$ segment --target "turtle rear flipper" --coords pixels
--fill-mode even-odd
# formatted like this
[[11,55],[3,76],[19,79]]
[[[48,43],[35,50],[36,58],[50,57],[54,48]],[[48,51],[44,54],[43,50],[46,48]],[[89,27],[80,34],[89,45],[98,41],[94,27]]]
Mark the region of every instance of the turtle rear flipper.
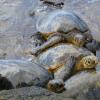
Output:
[[55,45],[56,44],[57,44],[63,41],[64,40],[60,35],[59,37],[58,35],[50,39],[43,44],[32,51],[32,54],[37,56],[42,52],[43,52],[49,48]]
[[48,90],[58,93],[60,93],[64,91],[65,90],[64,85],[65,85],[63,81],[64,80],[58,79],[52,79],[54,80],[50,80],[47,85]]

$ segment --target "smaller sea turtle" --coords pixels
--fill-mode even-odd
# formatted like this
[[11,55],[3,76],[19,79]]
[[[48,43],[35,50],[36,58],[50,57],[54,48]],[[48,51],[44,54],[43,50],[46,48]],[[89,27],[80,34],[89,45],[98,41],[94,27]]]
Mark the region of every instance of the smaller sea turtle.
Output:
[[37,47],[34,49],[33,50],[31,54],[38,56],[39,54],[48,49],[51,47],[52,47],[59,43],[70,43],[75,45],[79,47],[81,47],[85,45],[87,41],[86,42],[86,37],[78,31],[74,30],[73,31],[66,34],[62,34],[58,32],[57,32],[49,37],[46,42],[44,42],[41,46]]
[[[52,11],[46,6],[45,6],[41,8],[37,8],[36,12],[35,12],[37,16],[36,28],[47,40],[44,44],[32,51],[32,52],[34,55],[38,55],[40,53],[44,51],[50,47],[54,46],[54,45],[59,43],[60,42],[66,42],[66,40],[64,37],[68,38],[67,39],[68,40],[74,44],[76,42],[72,42],[74,41],[73,37],[78,37],[78,39],[82,40],[84,36],[85,38],[85,40],[81,41],[82,45],[87,41],[89,42],[93,40],[93,38],[91,34],[87,24],[76,14],[74,12],[70,12],[63,10],[56,10]],[[68,34],[69,33],[81,33],[82,35],[75,36],[71,35],[72,36],[68,37],[70,35],[63,36],[64,34]],[[79,43],[76,44],[80,45]],[[51,37],[53,38],[48,38]],[[61,35],[59,35],[60,33]],[[76,40],[77,42],[77,39]]]
[[46,87],[46,85],[50,79],[53,79],[52,74],[51,74],[45,69],[39,65],[36,64],[28,61],[18,60],[0,60],[0,90],[6,89],[10,89],[18,87],[22,87],[35,85],[38,86],[42,87]]
[[82,32],[85,32],[89,30],[89,29],[86,23],[78,16],[73,12],[69,12],[64,10],[58,10],[50,11],[49,12],[48,7],[43,7],[41,8],[37,9],[35,13],[37,13],[35,14],[39,16],[38,20],[37,18],[36,26],[37,30],[43,34],[47,36],[48,36],[54,32],[60,32],[58,31],[66,33],[74,29],[76,29]]
[[[59,88],[61,89],[61,87],[58,87],[59,86],[63,86],[62,82],[60,81],[65,81],[67,79],[72,75],[80,71],[92,69],[96,69],[95,68],[98,62],[98,58],[91,52],[87,49],[83,47],[78,47],[71,44],[63,43],[58,45],[53,48],[49,49],[45,52],[38,56],[37,59],[38,63],[45,65],[44,67],[50,72],[54,74],[54,79],[55,81],[51,80],[49,82],[47,86],[50,90],[54,91],[56,90],[57,93],[57,89],[59,92]],[[56,85],[56,81],[57,81],[57,85],[58,83],[62,83],[61,84],[56,87],[54,86]],[[54,87],[56,88],[55,90]],[[59,78],[59,82],[58,81]],[[54,90],[52,90],[53,88]]]
[[[64,10],[56,10],[52,11],[48,10],[48,7],[45,7],[40,9],[35,10],[38,11],[36,14],[38,13],[38,17],[39,16],[37,20],[36,25],[37,31],[41,32],[41,34],[42,34],[46,37],[50,36],[50,35],[55,33],[56,32],[61,32],[61,34],[66,33],[66,34],[71,31],[75,29],[81,32],[86,36],[88,40],[91,40],[93,38],[91,34],[90,35],[90,31],[86,23],[77,15],[73,12],[69,12]],[[41,11],[41,10],[44,12],[39,13],[39,10]]]

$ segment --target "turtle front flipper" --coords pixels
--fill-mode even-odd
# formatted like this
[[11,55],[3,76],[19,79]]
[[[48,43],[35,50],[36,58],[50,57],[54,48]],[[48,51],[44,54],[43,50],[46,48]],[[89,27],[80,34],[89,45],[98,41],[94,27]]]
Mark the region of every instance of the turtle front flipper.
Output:
[[[70,57],[69,58],[65,65],[63,63],[62,67],[61,67],[57,70],[56,71],[55,73],[54,71],[54,79],[49,81],[47,85],[47,88],[52,91],[58,93],[60,93],[65,90],[64,85],[64,81],[70,77],[71,71],[72,70],[74,66],[76,61],[75,57],[72,56]],[[52,70],[54,68],[53,66]]]
[[70,56],[67,61],[66,64],[63,64],[63,67],[62,67],[54,73],[54,78],[57,79],[62,79],[64,81],[68,79],[70,77],[72,69],[74,68],[76,62],[76,58],[74,56]]
[[53,37],[40,46],[36,48],[32,51],[32,54],[38,56],[38,55],[46,50],[51,47],[54,46],[54,45],[59,43],[63,41],[65,39],[63,37],[59,36],[55,36]]
[[53,79],[55,80],[50,80],[47,85],[47,89],[56,93],[60,93],[64,91],[65,90],[64,85],[65,85],[63,81],[64,80],[58,79]]

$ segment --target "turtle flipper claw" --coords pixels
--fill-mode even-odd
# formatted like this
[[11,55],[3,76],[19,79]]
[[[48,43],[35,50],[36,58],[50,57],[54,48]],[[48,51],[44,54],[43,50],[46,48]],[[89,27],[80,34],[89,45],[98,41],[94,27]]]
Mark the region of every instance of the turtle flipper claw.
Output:
[[60,93],[64,91],[65,90],[64,85],[65,85],[62,79],[52,79],[54,80],[50,80],[47,85],[47,88],[51,91],[55,92],[56,93]]

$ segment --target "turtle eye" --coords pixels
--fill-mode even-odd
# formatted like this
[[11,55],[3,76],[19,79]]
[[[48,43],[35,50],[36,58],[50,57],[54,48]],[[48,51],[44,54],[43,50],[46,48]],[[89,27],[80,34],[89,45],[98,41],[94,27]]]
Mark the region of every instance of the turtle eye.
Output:
[[89,65],[90,63],[91,65],[91,61],[90,60],[87,61]]
[[91,60],[89,59],[85,59],[84,61],[86,65],[90,65],[91,64]]
[[87,62],[89,63],[87,64],[91,64],[91,59],[89,58]]

